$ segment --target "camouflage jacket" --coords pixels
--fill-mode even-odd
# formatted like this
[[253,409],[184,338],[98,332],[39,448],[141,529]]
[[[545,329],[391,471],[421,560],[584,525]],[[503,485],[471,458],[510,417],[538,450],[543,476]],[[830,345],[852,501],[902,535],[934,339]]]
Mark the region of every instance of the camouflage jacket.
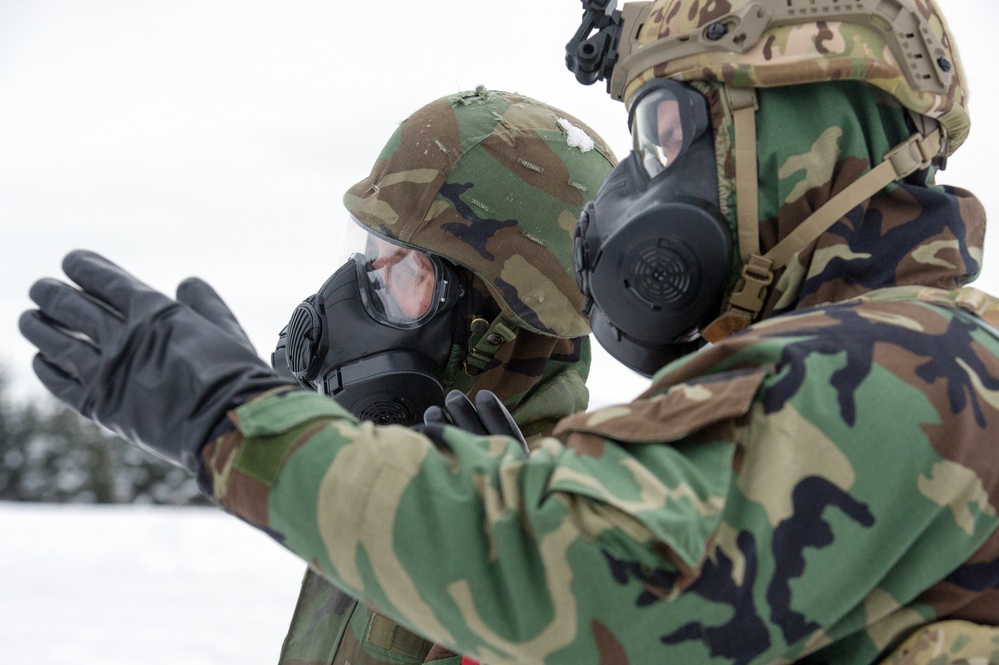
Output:
[[[404,628],[389,618],[364,606],[309,567],[304,575],[299,595],[280,654],[279,664],[286,665],[418,665],[425,662],[437,665],[460,665],[462,658]],[[585,408],[588,395],[584,382],[589,372],[590,354],[588,337],[560,339],[519,329],[515,340],[500,349],[487,369],[472,380],[472,391],[489,388],[510,406],[513,416],[531,441],[542,433],[548,434],[561,417]]]
[[[929,170],[883,190],[839,221],[781,271],[760,323],[661,369],[648,391],[630,403],[568,417],[524,459],[514,442],[448,428],[435,440],[420,432],[360,423],[322,396],[296,391],[263,395],[230,413],[233,429],[204,448],[205,475],[221,505],[270,534],[343,589],[414,632],[484,663],[873,663],[883,659],[938,618],[999,625],[999,341],[994,332],[999,301],[964,287],[979,271],[985,219],[980,204],[964,190],[934,186]],[[813,209],[871,166],[872,158],[906,135],[904,117],[858,89],[848,98],[820,85],[761,93],[757,132],[782,138],[758,141],[761,174],[760,207],[762,250],[772,246]],[[831,172],[813,167],[808,155],[828,144],[812,135],[837,127],[839,163]],[[788,121],[807,100],[810,113],[792,137]],[[866,131],[883,120],[885,131]]]
[[414,431],[358,423],[327,398],[298,391],[263,396],[233,411],[234,431],[209,444],[204,455],[215,495],[225,508],[259,526],[353,595],[424,636],[487,663],[837,662],[870,664],[920,626],[942,617],[999,625],[999,475],[994,461],[999,450],[999,340],[978,315],[999,312],[999,303],[969,288],[955,291],[901,287],[773,318],[666,368],[637,401],[568,418],[525,459],[509,441],[448,429],[440,443]]
[[[305,572],[299,596],[280,655],[280,665],[416,665],[426,662],[438,665],[461,665],[460,657],[406,629],[387,617],[360,604],[348,594],[333,586],[311,567]],[[496,355],[494,363],[474,380],[473,390],[489,388],[511,405],[513,416],[531,440],[530,432],[550,433],[559,418],[585,408],[588,393],[583,383],[588,373],[590,360],[589,341],[586,337],[562,340],[520,330],[515,341],[504,346]],[[444,541],[438,541],[438,547],[444,547]]]

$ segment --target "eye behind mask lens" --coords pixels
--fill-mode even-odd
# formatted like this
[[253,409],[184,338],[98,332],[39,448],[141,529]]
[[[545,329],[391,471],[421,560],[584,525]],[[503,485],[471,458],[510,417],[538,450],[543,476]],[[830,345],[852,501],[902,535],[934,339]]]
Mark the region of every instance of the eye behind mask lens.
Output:
[[[464,293],[455,267],[436,256],[405,248],[398,248],[391,261],[381,261],[359,254],[352,255],[351,259],[356,265],[361,300],[369,315],[381,324],[400,329],[418,328],[434,317],[437,312],[450,308]],[[382,246],[392,246],[382,240]]]
[[703,96],[686,85],[668,79],[656,79],[647,84],[637,94],[631,110],[630,126],[633,143],[633,153],[637,155],[648,177],[653,178],[680,161],[686,151],[710,129],[706,100]]

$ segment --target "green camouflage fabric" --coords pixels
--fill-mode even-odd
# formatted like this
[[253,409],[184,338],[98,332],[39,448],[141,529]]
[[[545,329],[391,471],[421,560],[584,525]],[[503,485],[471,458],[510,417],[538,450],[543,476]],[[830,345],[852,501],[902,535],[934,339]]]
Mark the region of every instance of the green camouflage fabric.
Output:
[[[460,656],[444,654],[440,646],[433,652],[434,645],[382,615],[365,607],[310,568],[305,572],[300,592],[279,659],[280,665],[320,665],[352,663],[356,665],[407,665],[426,662],[438,665],[460,665]],[[475,378],[470,394],[488,388],[505,400],[518,424],[529,440],[550,432],[557,420],[586,408],[588,393],[584,386],[590,363],[589,338],[561,339],[521,331],[516,340],[501,349],[490,368]],[[426,536],[442,549],[454,546],[429,534]]]
[[[512,441],[445,428],[441,434],[359,423],[329,400],[299,391],[263,395],[230,413],[234,429],[205,447],[205,470],[221,506],[264,530],[344,589],[408,629],[484,663],[876,663],[888,657],[910,636],[940,619],[999,626],[999,300],[965,286],[979,272],[985,213],[970,192],[934,185],[932,167],[887,188],[832,227],[785,269],[763,321],[663,368],[637,400],[566,418],[524,458]],[[878,151],[906,132],[903,109],[861,83],[848,82],[760,90],[761,244],[770,245],[878,158]],[[720,95],[709,96],[714,120],[725,114]],[[809,107],[807,119],[791,110]]]
[[[707,50],[635,71],[629,70],[623,99],[627,105],[643,83],[658,77],[689,81],[718,81],[738,87],[770,88],[836,80],[861,80],[888,93],[913,112],[938,120],[945,128],[949,137],[948,154],[952,154],[965,140],[970,129],[965,78],[960,58],[943,15],[932,0],[899,0],[890,4],[897,14],[910,13],[925,18],[925,28],[939,46],[925,61],[947,57],[950,67],[931,69],[942,78],[940,90],[918,91],[906,80],[905,72],[916,67],[916,61],[899,62],[879,29],[853,22],[828,20],[826,12],[854,8],[868,18],[879,3],[802,0],[719,0],[705,3],[698,0],[656,0],[650,4],[648,16],[634,43],[638,49],[665,39],[683,36],[697,37],[710,24],[738,25],[746,12],[764,11],[776,19],[803,18],[803,24],[769,26],[755,42],[741,54],[724,49]],[[904,20],[896,24],[905,28]]]
[[343,204],[359,222],[373,232],[433,252],[473,271],[484,283],[505,314],[521,328],[537,333],[569,338],[589,334],[588,323],[581,313],[584,304],[572,271],[572,234],[583,205],[592,198],[615,162],[614,155],[598,135],[574,116],[519,94],[481,88],[444,97],[421,108],[403,122],[383,150],[369,176],[347,190]]
[[[229,414],[234,428],[204,448],[205,471],[220,505],[267,532],[339,586],[406,628],[460,654],[488,663],[875,663],[891,657],[914,634],[943,620],[999,626],[999,300],[966,286],[979,273],[986,217],[978,200],[965,190],[935,185],[933,167],[886,188],[847,214],[781,271],[761,322],[661,369],[647,391],[631,402],[567,417],[525,457],[504,437],[479,437],[454,429],[416,431],[358,422],[330,401],[297,390],[263,395]],[[884,151],[909,134],[905,109],[893,98],[857,80],[759,89],[757,117],[761,234],[763,251],[883,157]],[[716,81],[700,81],[716,130],[723,210],[732,222],[730,111]],[[991,656],[959,637],[946,648],[978,662]]]
[[[565,112],[524,97],[482,88],[441,99],[418,110],[393,135],[373,168],[372,175],[350,190],[344,200],[354,215],[374,232],[444,256],[463,265],[474,274],[464,300],[452,356],[444,375],[445,389],[457,388],[470,395],[486,388],[499,395],[528,439],[549,433],[560,418],[586,408],[588,395],[585,384],[590,362],[588,330],[579,318],[580,296],[571,275],[572,228],[582,204],[592,198],[615,159],[599,136]],[[360,604],[310,568],[305,576],[280,658],[281,665],[325,665],[329,663],[399,665],[461,662],[459,658]],[[516,337],[501,346],[480,371],[471,377],[465,371],[465,358],[484,336],[484,325],[506,313]],[[516,262],[526,259],[532,263],[531,290],[506,273],[523,274]],[[500,136],[504,147],[493,144]]]
[[[972,291],[898,287],[852,300],[772,318],[666,368],[638,400],[569,418],[525,460],[510,441],[446,429],[443,449],[419,432],[357,422],[328,399],[300,391],[260,397],[232,413],[236,431],[209,444],[204,455],[216,496],[225,508],[258,525],[341,586],[415,632],[486,663],[767,663],[772,662],[873,663],[921,626],[941,617],[999,624],[999,482],[994,461],[999,445],[999,343],[975,314],[999,313],[999,302]],[[440,548],[422,534],[460,545]]]
[[[936,169],[932,166],[898,183],[889,185],[831,227],[779,272],[764,308],[764,315],[773,315],[802,307],[845,300],[885,286],[924,285],[952,291],[973,281],[980,273],[985,233],[985,213],[977,197],[963,189],[934,185]],[[759,175],[760,248],[765,252],[794,230],[803,219],[880,162],[886,152],[909,135],[905,112],[890,98],[860,82],[841,82],[759,90],[756,116]],[[729,188],[723,208],[727,208],[734,229],[734,185]],[[730,153],[726,154],[724,182],[735,182]],[[789,122],[804,107],[809,109],[807,121]]]

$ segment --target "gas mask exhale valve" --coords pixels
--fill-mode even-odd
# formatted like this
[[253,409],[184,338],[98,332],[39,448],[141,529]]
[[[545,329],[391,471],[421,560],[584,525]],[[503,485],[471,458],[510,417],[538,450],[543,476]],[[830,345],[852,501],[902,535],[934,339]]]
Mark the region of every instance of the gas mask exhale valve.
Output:
[[636,95],[631,114],[633,152],[613,169],[594,200],[584,209],[576,230],[574,253],[577,280],[592,309],[590,323],[596,338],[610,354],[632,369],[648,376],[670,361],[700,346],[699,331],[718,314],[731,266],[732,243],[728,227],[718,208],[718,188],[714,146],[705,97],[684,84],[657,78]]

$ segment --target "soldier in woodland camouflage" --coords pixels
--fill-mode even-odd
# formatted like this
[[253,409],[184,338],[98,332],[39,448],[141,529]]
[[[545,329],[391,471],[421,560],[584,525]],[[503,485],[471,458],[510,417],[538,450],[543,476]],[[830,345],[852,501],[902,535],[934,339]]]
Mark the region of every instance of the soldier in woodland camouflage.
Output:
[[[42,279],[31,291],[41,310],[23,315],[21,330],[41,351],[35,370],[52,391],[84,413],[195,471],[225,509],[263,529],[338,585],[405,627],[484,663],[999,663],[999,301],[967,286],[980,271],[986,214],[970,192],[933,183],[937,167],[966,139],[969,123],[960,61],[938,8],[928,0],[866,2],[659,0],[628,5],[610,91],[634,109],[651,84],[707,110],[718,191],[714,207],[697,208],[729,230],[732,260],[719,299],[695,326],[658,344],[675,347],[714,342],[659,369],[648,390],[632,402],[566,418],[525,457],[510,437],[472,435],[456,428],[380,428],[356,420],[330,400],[282,383],[237,347],[227,324],[196,324],[208,297],[167,299],[94,254],[71,253],[63,269],[89,295],[114,309],[94,308],[66,284]],[[664,168],[683,163],[660,124],[657,146],[635,143]],[[192,396],[168,407],[157,397],[182,382]],[[593,222],[619,192],[604,187],[595,200]],[[591,256],[579,246],[580,282],[596,296],[600,286],[583,280]],[[590,312],[617,325],[605,299]],[[657,346],[657,340],[640,339],[626,351]],[[189,368],[188,357],[214,358]],[[64,329],[89,335],[88,346]]]
[[[462,267],[465,294],[459,302],[450,358],[442,372],[445,389],[458,389],[472,396],[487,387],[503,401],[529,440],[548,434],[560,418],[585,409],[590,355],[587,323],[581,315],[582,297],[571,275],[572,230],[583,204],[593,197],[615,160],[601,138],[572,115],[524,96],[480,88],[432,101],[409,116],[392,135],[369,175],[349,190],[343,199],[354,220],[373,236],[409,248],[424,250]],[[362,607],[311,569],[306,574],[280,662],[290,665],[324,665],[328,663],[422,663],[425,658],[442,665],[460,659],[381,614]],[[439,542],[440,547],[461,547],[461,542]],[[364,334],[379,323],[367,318]],[[436,543],[432,529],[424,537]],[[330,320],[335,335],[339,322]]]

